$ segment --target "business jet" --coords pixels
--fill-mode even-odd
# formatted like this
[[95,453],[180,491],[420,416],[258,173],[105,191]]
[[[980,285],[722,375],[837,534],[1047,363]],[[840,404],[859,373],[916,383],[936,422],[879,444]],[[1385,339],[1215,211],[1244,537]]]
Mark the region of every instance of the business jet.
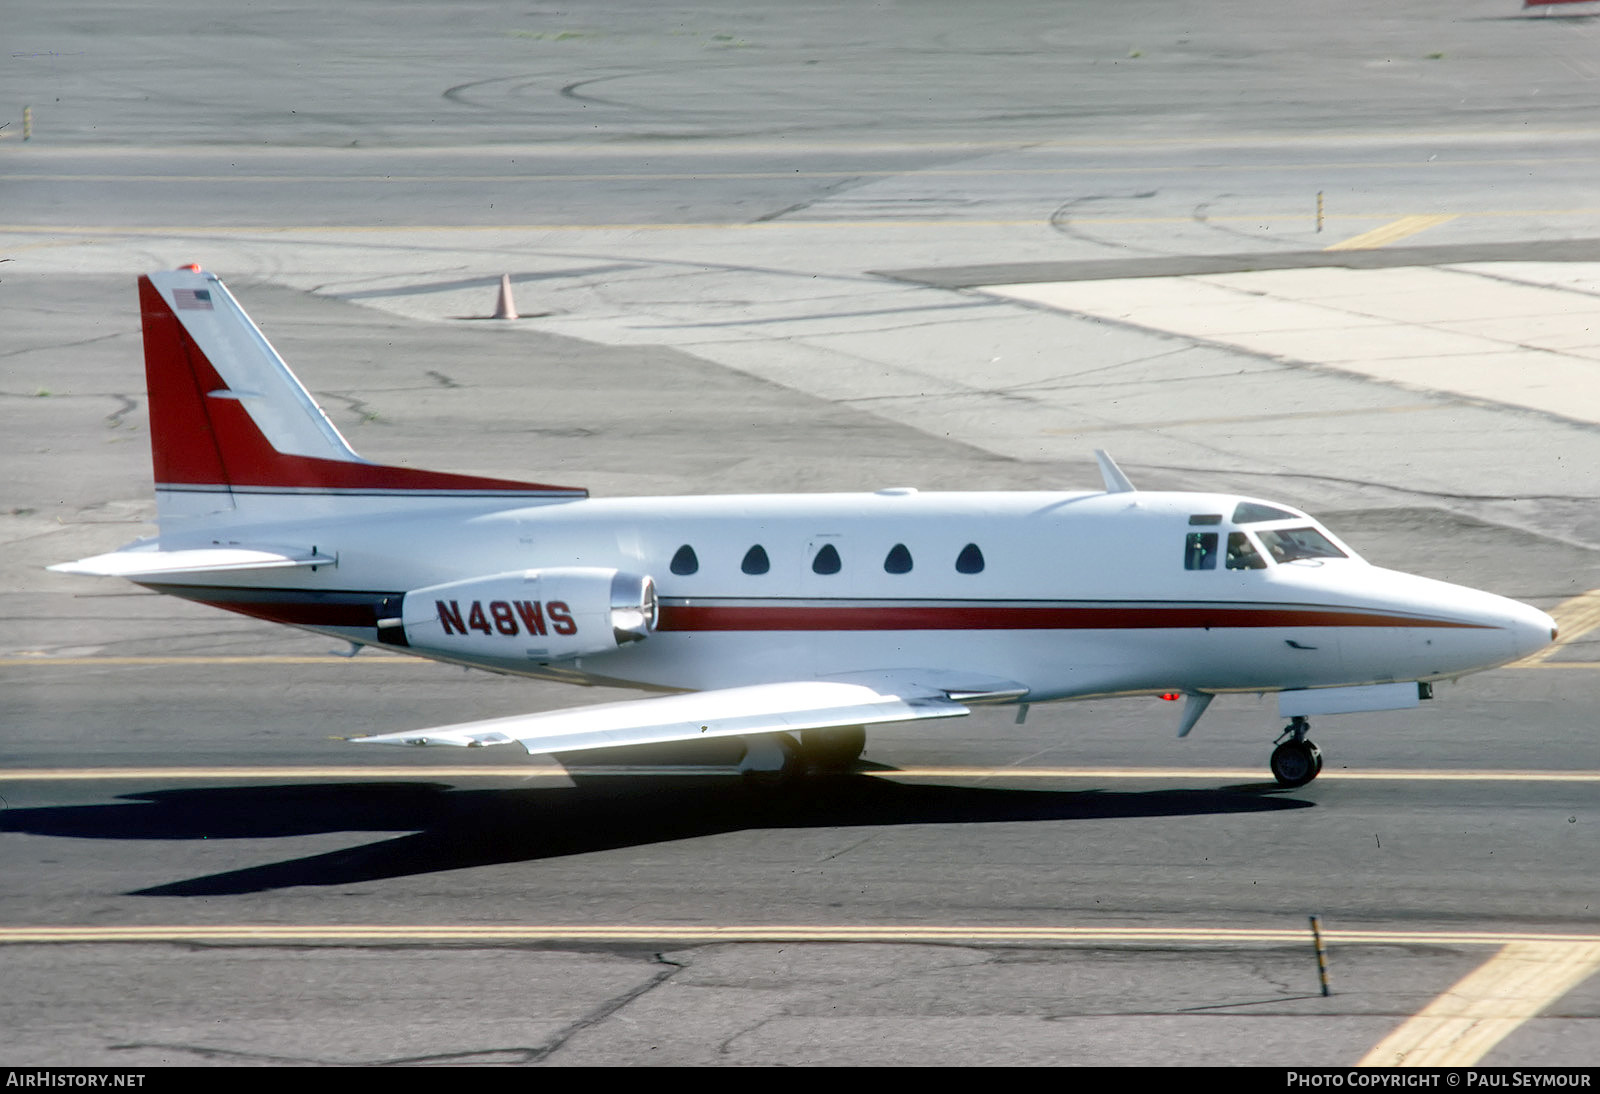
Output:
[[1054,700],[1145,695],[1184,698],[1177,734],[1187,735],[1218,693],[1274,691],[1285,726],[1269,763],[1278,784],[1301,787],[1319,774],[1323,758],[1308,736],[1310,716],[1415,707],[1437,681],[1512,662],[1553,642],[1556,626],[1546,613],[1497,595],[1371,566],[1313,518],[1285,504],[1225,494],[1138,491],[1108,454],[1097,453],[1103,490],[1066,492],[923,493],[906,486],[859,494],[590,498],[585,489],[372,464],[356,454],[217,277],[192,265],[139,278],[159,535],[51,570],[118,577],[169,595],[371,646],[506,674],[668,693],[629,701],[356,737],[362,743],[481,747],[515,742],[537,754],[726,737],[744,738],[742,769],[759,783],[854,766],[871,726],[964,716],[977,704],[1029,705]]

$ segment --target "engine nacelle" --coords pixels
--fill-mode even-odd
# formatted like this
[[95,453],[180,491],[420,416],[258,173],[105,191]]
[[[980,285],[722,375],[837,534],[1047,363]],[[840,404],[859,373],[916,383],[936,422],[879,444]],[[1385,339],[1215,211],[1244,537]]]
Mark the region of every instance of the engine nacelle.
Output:
[[607,652],[647,637],[657,624],[657,595],[652,577],[602,568],[564,567],[510,572],[416,589],[385,603],[379,612],[378,631],[381,642],[470,659],[485,658],[550,662]]

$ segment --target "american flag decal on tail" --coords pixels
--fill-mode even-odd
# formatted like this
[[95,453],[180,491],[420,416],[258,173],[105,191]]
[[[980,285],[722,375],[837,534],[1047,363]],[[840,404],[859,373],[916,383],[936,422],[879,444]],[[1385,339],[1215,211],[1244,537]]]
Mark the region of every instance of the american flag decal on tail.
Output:
[[174,289],[174,295],[176,307],[182,310],[214,310],[209,289]]

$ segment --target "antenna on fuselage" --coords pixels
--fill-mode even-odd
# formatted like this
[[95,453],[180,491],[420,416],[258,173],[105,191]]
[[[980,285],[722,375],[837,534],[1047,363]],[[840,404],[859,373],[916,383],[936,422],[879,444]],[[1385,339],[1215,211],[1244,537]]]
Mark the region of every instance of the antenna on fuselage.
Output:
[[1136,492],[1136,489],[1106,450],[1096,449],[1095,454],[1104,483],[1106,493]]

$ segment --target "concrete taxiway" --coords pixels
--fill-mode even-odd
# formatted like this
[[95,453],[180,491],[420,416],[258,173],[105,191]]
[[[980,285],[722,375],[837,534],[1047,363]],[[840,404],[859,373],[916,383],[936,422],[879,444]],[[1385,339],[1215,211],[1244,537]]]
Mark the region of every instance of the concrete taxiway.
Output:
[[[10,13],[0,112],[32,105],[29,141],[0,126],[0,445],[0,617],[0,970],[0,1064],[481,1063],[1471,1063],[1593,1066],[1600,1001],[1596,923],[1600,540],[1597,410],[1596,23],[1476,0],[1443,16],[1364,3],[1284,18],[1280,5],[986,6],[982,11],[605,4],[577,16],[473,7],[374,19],[363,4],[208,24],[174,4],[68,22],[45,4]],[[1272,701],[1228,696],[1180,743],[1173,706],[1149,699],[986,712],[952,726],[874,732],[865,774],[763,799],[732,785],[719,751],[562,768],[517,754],[360,751],[338,736],[624,697],[497,678],[391,656],[332,657],[323,640],[41,568],[120,545],[152,517],[133,276],[191,260],[220,273],[360,451],[372,459],[589,486],[596,494],[1094,485],[1091,448],[1110,448],[1140,486],[1232,488],[1309,507],[1375,562],[1518,596],[1559,615],[1564,644],[1536,662],[1460,680],[1418,711],[1321,720],[1324,778],[1291,794],[1266,785]],[[1307,916],[1327,930],[1334,994],[1319,994]],[[510,274],[524,320],[486,322],[500,275]]]

